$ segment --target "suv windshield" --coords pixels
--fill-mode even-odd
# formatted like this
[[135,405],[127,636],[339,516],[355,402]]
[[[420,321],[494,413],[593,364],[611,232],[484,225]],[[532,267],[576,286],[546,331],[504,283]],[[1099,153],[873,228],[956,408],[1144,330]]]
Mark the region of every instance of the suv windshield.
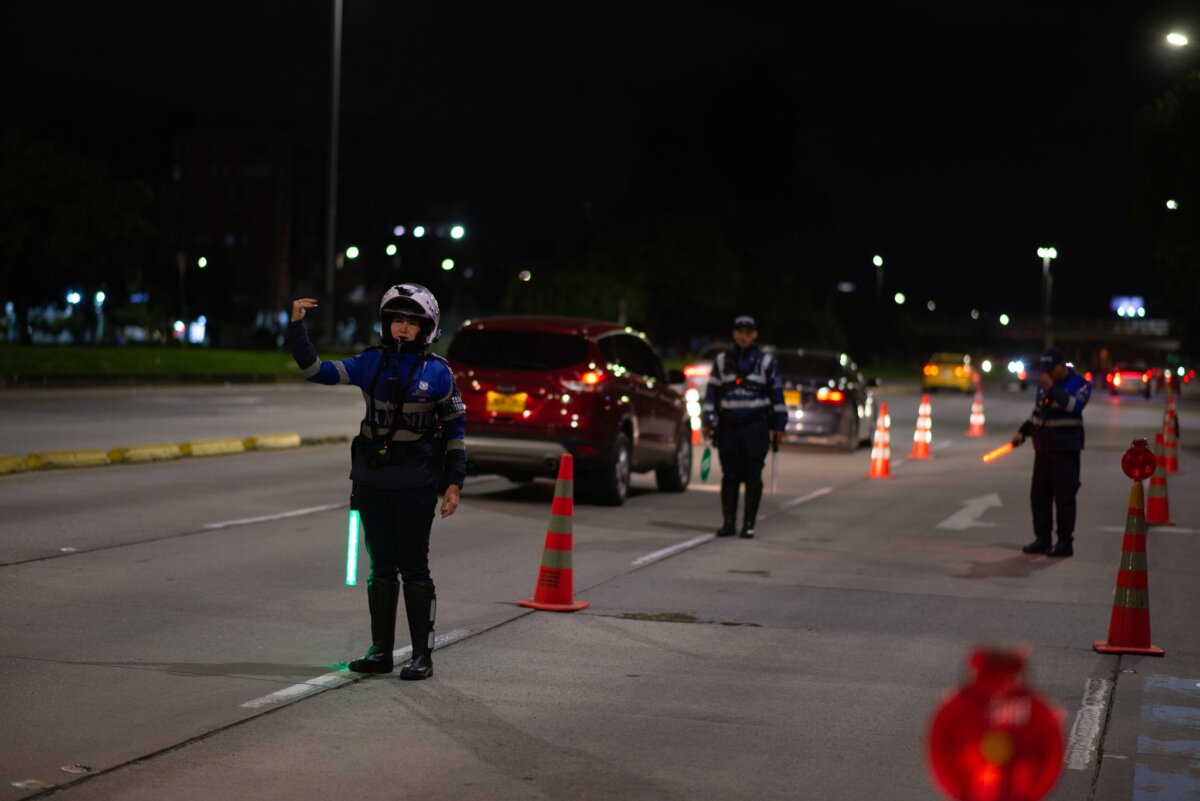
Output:
[[781,376],[804,380],[809,379],[824,381],[836,376],[838,372],[838,360],[827,356],[804,355],[791,353],[776,353],[779,372]]
[[471,329],[458,332],[450,344],[447,355],[453,361],[476,368],[526,370],[555,370],[588,362],[587,340],[571,335],[524,331],[486,330]]

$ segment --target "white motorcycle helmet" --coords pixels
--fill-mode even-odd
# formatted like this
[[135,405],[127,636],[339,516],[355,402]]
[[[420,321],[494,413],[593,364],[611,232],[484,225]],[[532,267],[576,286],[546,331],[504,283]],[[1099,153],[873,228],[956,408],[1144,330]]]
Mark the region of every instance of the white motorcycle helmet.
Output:
[[421,320],[421,332],[417,339],[427,346],[437,342],[440,337],[440,310],[436,297],[425,287],[419,284],[407,283],[394,286],[385,292],[381,300],[380,307],[381,332],[383,343],[390,346],[396,343],[390,332],[391,318],[398,315],[412,316]]

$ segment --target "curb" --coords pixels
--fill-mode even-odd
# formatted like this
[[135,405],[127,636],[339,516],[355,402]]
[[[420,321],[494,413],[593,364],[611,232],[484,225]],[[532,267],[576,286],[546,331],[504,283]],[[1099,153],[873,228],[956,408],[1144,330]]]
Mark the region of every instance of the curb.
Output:
[[39,451],[23,456],[0,453],[0,475],[36,470],[100,466],[114,464],[131,464],[196,457],[237,454],[252,450],[279,450],[346,441],[346,437],[304,438],[297,432],[276,432],[242,439],[231,437],[191,440],[181,444],[163,443],[117,447],[106,451],[102,449],[86,449],[63,451]]

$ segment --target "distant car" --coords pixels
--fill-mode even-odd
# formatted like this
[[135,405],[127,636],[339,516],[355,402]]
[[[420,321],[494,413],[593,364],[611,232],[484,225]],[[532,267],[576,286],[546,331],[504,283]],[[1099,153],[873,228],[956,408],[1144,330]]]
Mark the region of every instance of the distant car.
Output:
[[1007,371],[1010,377],[1010,381],[1015,382],[1021,391],[1025,391],[1031,386],[1036,386],[1038,382],[1038,355],[1017,355],[1007,362]]
[[948,352],[933,353],[923,369],[922,384],[923,390],[934,391],[940,388],[956,389],[964,393],[973,391],[975,383],[975,375],[969,354]]
[[446,350],[468,413],[468,474],[495,473],[516,481],[555,476],[563,455],[573,454],[575,479],[582,493],[610,505],[621,505],[628,495],[631,473],[655,471],[659,490],[679,493],[687,488],[691,476],[692,450],[689,421],[683,403],[659,357],[644,335],[618,323],[564,317],[512,316],[472,320],[461,325]]
[[784,390],[784,398],[788,408],[788,418],[785,430],[785,439],[833,445],[844,451],[854,451],[870,434],[870,421],[874,414],[874,395],[871,388],[879,385],[876,379],[865,379],[854,360],[843,352],[794,348],[776,348],[774,352]]
[[1106,373],[1105,380],[1105,386],[1113,396],[1124,395],[1141,395],[1147,399],[1151,397],[1154,372],[1143,362],[1116,363],[1111,370]]

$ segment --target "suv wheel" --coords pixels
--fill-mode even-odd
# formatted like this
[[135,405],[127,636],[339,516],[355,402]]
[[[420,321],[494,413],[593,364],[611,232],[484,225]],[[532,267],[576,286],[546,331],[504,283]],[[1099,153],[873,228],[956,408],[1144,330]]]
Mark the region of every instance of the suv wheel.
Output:
[[659,490],[667,492],[682,492],[686,490],[690,481],[693,451],[690,434],[690,427],[684,426],[677,435],[677,445],[672,463],[656,471],[656,483]]
[[619,506],[624,503],[628,495],[631,473],[631,450],[628,437],[623,433],[618,433],[614,441],[610,457],[595,485],[595,493],[598,501],[604,505]]
[[838,444],[839,450],[844,453],[850,453],[856,451],[860,443],[860,430],[861,422],[856,413],[853,417],[849,418],[848,430],[845,440]]

